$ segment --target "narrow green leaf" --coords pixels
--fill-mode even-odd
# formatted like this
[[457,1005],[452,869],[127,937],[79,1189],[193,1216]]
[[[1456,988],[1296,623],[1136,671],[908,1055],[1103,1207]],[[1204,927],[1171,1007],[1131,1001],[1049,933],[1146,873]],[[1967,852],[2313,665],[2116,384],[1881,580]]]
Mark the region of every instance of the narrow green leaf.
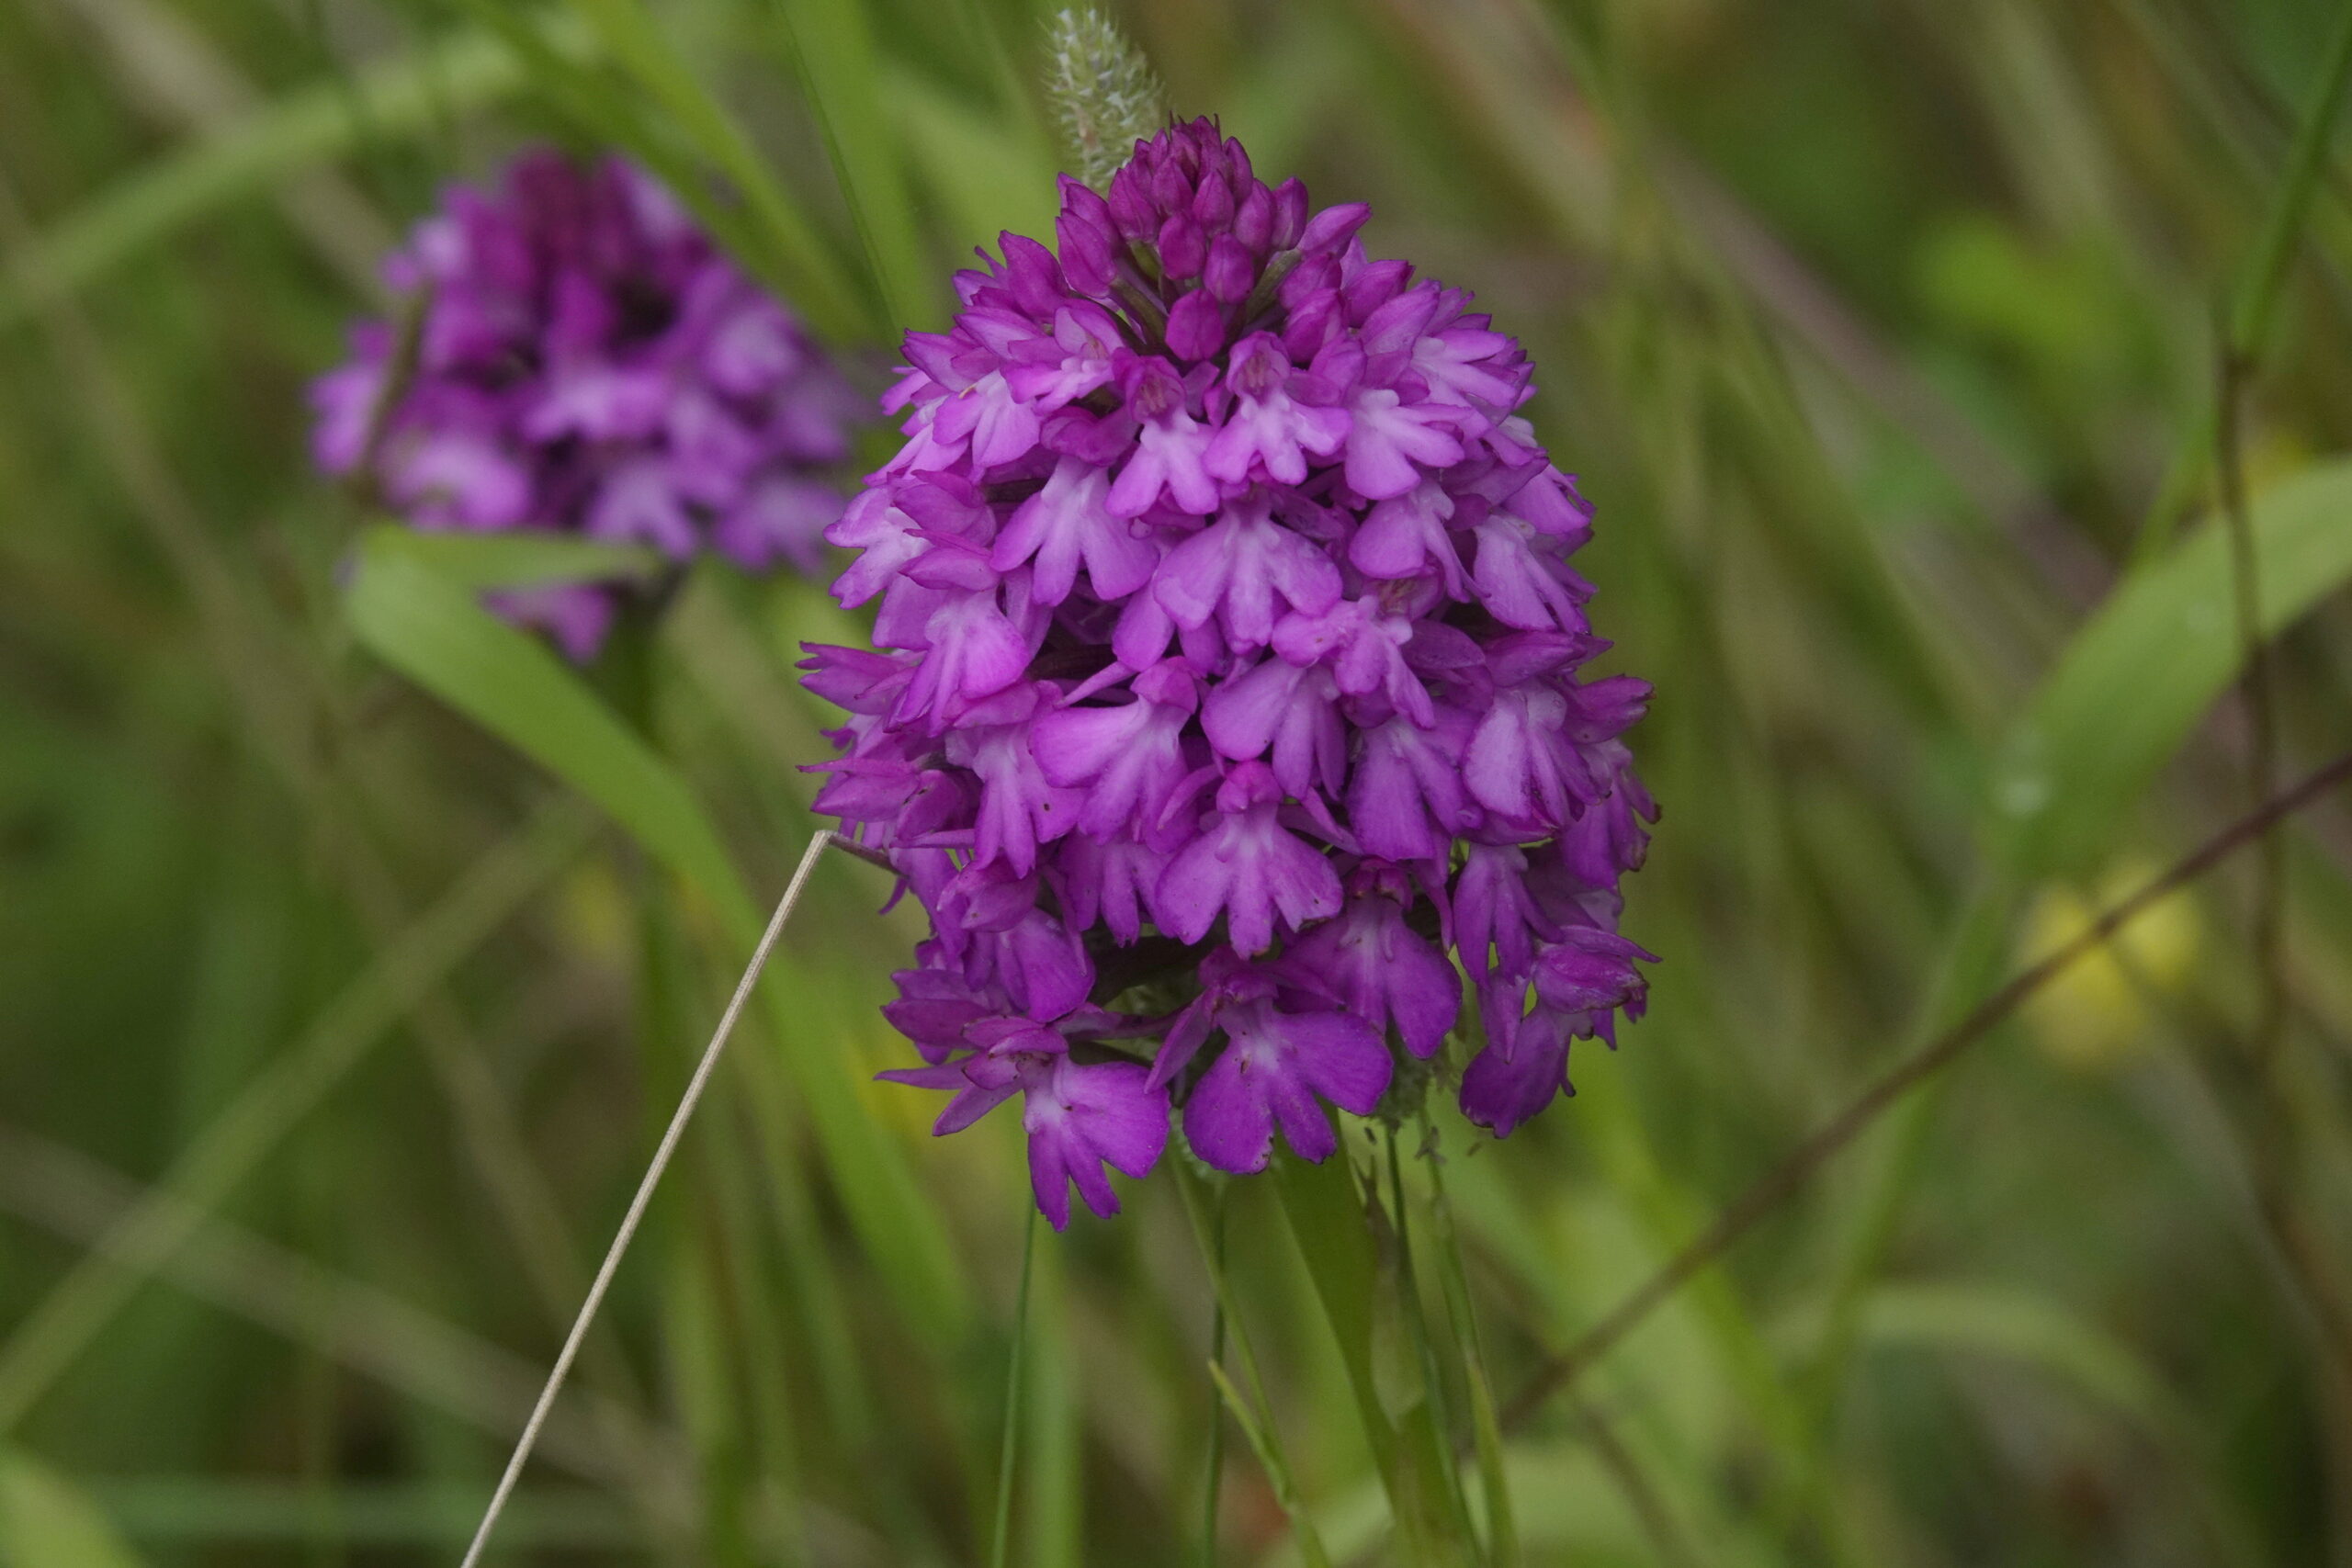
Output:
[[1251,1337],[1239,1313],[1212,1227],[1201,1179],[1180,1159],[1169,1162],[1170,1178],[1178,1191],[1214,1292],[1223,1312],[1227,1332],[1256,1403],[1247,1406],[1222,1367],[1212,1359],[1207,1368],[1223,1402],[1234,1415],[1293,1527],[1294,1539],[1306,1568],[1328,1568],[1330,1561],[1320,1534],[1298,1488],[1279,1434]]
[[1067,1265],[1060,1247],[1048,1245],[1040,1251],[1031,1308],[1030,1357],[1032,1390],[1023,1444],[1029,1568],[1081,1568],[1085,1556],[1088,1491],[1084,1475],[1085,1437],[1083,1412],[1078,1396],[1084,1368],[1073,1344]]
[[[363,558],[346,609],[359,638],[390,665],[496,734],[596,804],[709,906],[730,943],[747,954],[760,935],[765,915],[737,874],[720,838],[684,781],[542,643],[483,610],[469,589],[437,575],[412,553],[379,541]],[[832,988],[779,947],[757,997],[808,1116],[843,1204],[876,1266],[891,1282],[903,1313],[942,1347],[958,1341],[972,1319],[969,1293],[939,1216],[925,1199],[902,1152],[864,1111],[851,1082],[821,1047],[846,1020],[825,1015]]]
[[1401,1561],[1414,1564],[1452,1564],[1467,1561],[1466,1547],[1449,1506],[1453,1461],[1424,1400],[1400,1412],[1389,1408],[1396,1359],[1385,1351],[1380,1293],[1396,1289],[1396,1278],[1384,1279],[1361,1195],[1343,1156],[1315,1166],[1284,1155],[1276,1159],[1277,1191],[1340,1352],[1365,1434],[1389,1495],[1398,1529]]
[[[514,49],[483,32],[469,31],[349,79],[322,81],[288,93],[240,121],[149,161],[56,220],[40,237],[9,258],[0,280],[0,328],[14,324],[54,299],[86,287],[115,266],[212,211],[266,189],[294,172],[338,157],[365,136],[384,140],[429,128],[442,112],[494,101],[514,90],[524,76]],[[562,58],[577,57],[588,47],[585,33],[567,18],[564,25],[545,29],[544,46]]]
[[820,120],[842,192],[892,325],[900,331],[931,326],[935,302],[933,268],[921,242],[903,161],[898,118],[886,110],[865,0],[773,0],[773,8],[810,104]]
[[969,245],[992,244],[1004,231],[1042,238],[1050,236],[1057,209],[1054,162],[1041,140],[967,105],[908,71],[885,64],[877,86],[892,121],[901,128],[906,153],[929,198],[941,209],[959,254]]
[[1860,1336],[1871,1344],[1995,1358],[2051,1374],[2132,1423],[2167,1451],[2199,1492],[2199,1502],[2225,1562],[2245,1565],[2264,1561],[2257,1533],[2226,1490],[2209,1482],[2201,1458],[2208,1445],[2199,1417],[2126,1343],[2054,1303],[2011,1287],[1986,1283],[1951,1281],[1885,1286],[1870,1296],[1860,1315]]
[[387,662],[509,742],[593,800],[683,880],[714,899],[730,924],[759,918],[739,883],[723,845],[681,780],[608,710],[543,643],[482,610],[468,589],[437,575],[402,548],[386,548],[380,536],[366,555],[348,596],[347,612],[359,638]]
[[1291,1477],[1265,1427],[1258,1420],[1225,1370],[1212,1361],[1205,1368],[1228,1415],[1232,1417],[1268,1478],[1275,1500],[1292,1524],[1301,1562],[1308,1568],[1329,1568],[1330,1556],[1296,1492]]
[[[2081,870],[2102,853],[2152,778],[2239,671],[2240,650],[2234,624],[2225,530],[2210,523],[2166,558],[2126,579],[2075,638],[2006,739],[1994,761],[1988,792],[1989,836],[1998,860],[2021,876],[2046,876]],[[2286,479],[2255,499],[2251,510],[2265,636],[2276,636],[2352,578],[2352,459],[2337,459]]]
[[[1488,1556],[1496,1568],[1520,1568],[1522,1559],[1504,1457],[1504,1445],[1459,1235],[1444,1180],[1445,1159],[1441,1150],[1428,1163],[1432,1193],[1431,1214],[1441,1279],[1453,1344],[1471,1398],[1471,1416],[1487,1516]],[[1425,1137],[1434,1137],[1426,1111],[1419,1120]]]
[[513,589],[585,581],[652,579],[665,570],[665,558],[650,547],[612,544],[574,536],[528,532],[487,533],[424,531],[386,523],[368,529],[362,545],[363,554],[379,559],[391,555],[412,558],[441,580],[469,589]]
[[[639,0],[571,0],[571,9],[588,24],[616,63],[638,80],[710,167],[725,178],[752,218],[774,264],[759,270],[773,272],[795,305],[837,336],[857,324],[871,333],[875,326],[820,232],[785,188],[725,106],[710,92],[678,54]],[[698,200],[700,181],[673,181],[680,195],[705,210],[707,199]]]
[[141,1561],[87,1495],[61,1474],[18,1452],[0,1453],[0,1568],[137,1568]]
[[1883,1286],[1868,1298],[1860,1324],[1865,1339],[1880,1345],[1905,1345],[1987,1355],[2034,1366],[2057,1374],[2158,1437],[2177,1438],[2188,1423],[2178,1402],[2130,1348],[2060,1307],[2024,1292],[1996,1285],[1947,1282]]

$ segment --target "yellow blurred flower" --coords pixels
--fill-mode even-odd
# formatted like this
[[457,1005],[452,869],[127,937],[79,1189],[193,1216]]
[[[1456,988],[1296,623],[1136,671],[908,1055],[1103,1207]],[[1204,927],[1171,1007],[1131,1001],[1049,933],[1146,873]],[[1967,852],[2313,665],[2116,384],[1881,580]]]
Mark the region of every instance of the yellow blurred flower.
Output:
[[[2033,996],[2021,1010],[2026,1022],[2049,1057],[2071,1070],[2093,1074],[2111,1069],[2138,1053],[2147,1039],[2154,1021],[2151,1005],[2181,987],[2203,942],[2202,918],[2186,890],[2168,895],[2117,932],[2105,946],[2077,961]],[[2140,860],[2119,864],[2088,888],[2053,885],[2040,891],[2027,913],[2020,942],[2020,960],[2030,963],[2085,932],[2098,914],[2148,882],[2158,868]]]

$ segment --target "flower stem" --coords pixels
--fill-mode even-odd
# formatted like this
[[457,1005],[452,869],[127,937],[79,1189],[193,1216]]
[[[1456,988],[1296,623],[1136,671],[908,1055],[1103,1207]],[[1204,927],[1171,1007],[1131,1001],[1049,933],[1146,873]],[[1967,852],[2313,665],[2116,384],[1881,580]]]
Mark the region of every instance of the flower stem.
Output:
[[1024,1197],[1026,1211],[1020,1280],[1017,1292],[1005,1395],[997,1497],[989,1562],[992,1568],[1003,1568],[1007,1559],[1023,1381],[1023,1364],[1038,1215],[1035,1206]]
[[[2222,351],[2225,360],[2256,361],[2267,347],[2285,280],[2310,211],[2324,184],[2335,127],[2352,86],[2352,7],[2340,15],[2324,52],[2316,89],[2301,120],[2254,253],[2229,299]],[[2202,405],[2188,438],[2178,447],[2132,547],[2129,563],[2134,570],[2157,558],[2171,539],[2181,513],[2195,501],[2219,446],[2228,413],[2222,397],[2214,397]]]
[[[1207,1437],[1201,1548],[1202,1568],[1216,1568],[1224,1449],[1224,1421],[1221,1401],[1213,1401]],[[1227,1190],[1221,1186],[1216,1191],[1211,1208],[1209,1245],[1211,1262],[1220,1277],[1226,1264],[1227,1216]],[[1222,1367],[1227,1330],[1224,1293],[1221,1288],[1216,1291],[1210,1333],[1209,1361],[1212,1370]]]
[[[1429,1162],[1432,1220],[1442,1288],[1460,1351],[1470,1398],[1474,1438],[1487,1514],[1488,1559],[1495,1568],[1520,1568],[1521,1553],[1506,1470],[1501,1433],[1467,1280],[1464,1258],[1444,1184],[1442,1160],[1433,1153]],[[1434,1149],[1434,1133],[1425,1109],[1419,1122]]]
[[[1399,1311],[1419,1366],[1429,1411],[1436,1433],[1450,1452],[1453,1427],[1443,1380],[1423,1304],[1411,1240],[1411,1221],[1395,1125],[1383,1129],[1396,1240],[1396,1281]],[[1461,1490],[1459,1466],[1449,1462],[1438,1468],[1446,1484],[1445,1496],[1464,1547],[1476,1551],[1466,1500]]]
[[1330,1558],[1299,1495],[1274,1422],[1272,1409],[1248,1332],[1232,1299],[1221,1246],[1216,1244],[1200,1191],[1200,1179],[1177,1161],[1172,1175],[1212,1283],[1220,1316],[1227,1327],[1250,1393],[1246,1403],[1216,1361],[1210,1363],[1211,1376],[1227,1405],[1258,1457],[1277,1500],[1292,1524],[1302,1562],[1308,1568],[1330,1568]]

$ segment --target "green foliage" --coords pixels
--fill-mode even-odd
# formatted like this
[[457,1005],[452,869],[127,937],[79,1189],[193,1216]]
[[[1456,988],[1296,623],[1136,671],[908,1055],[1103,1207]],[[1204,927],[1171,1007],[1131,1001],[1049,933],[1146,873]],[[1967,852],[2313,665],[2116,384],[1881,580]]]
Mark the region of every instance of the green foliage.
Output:
[[[765,919],[734,869],[719,836],[682,781],[541,643],[485,612],[464,586],[432,570],[411,550],[382,546],[365,556],[350,597],[350,621],[360,638],[393,666],[493,731],[605,810],[712,911],[723,938],[747,957]],[[840,1191],[879,1267],[896,1284],[904,1311],[943,1345],[960,1336],[968,1309],[944,1229],[921,1195],[898,1147],[877,1136],[809,1022],[824,1019],[823,985],[785,957],[773,960],[760,995],[839,1183]]]
[[[298,171],[352,152],[357,144],[426,132],[447,115],[476,109],[516,90],[522,75],[513,52],[483,34],[469,31],[431,46],[421,57],[373,67],[355,80],[322,82],[274,99],[242,119],[137,167],[46,227],[39,241],[11,253],[0,289],[0,327],[19,325],[47,300],[79,288],[226,205],[253,197]],[[586,45],[577,29],[554,28],[548,35],[550,49],[575,55]]]
[[[877,1014],[918,929],[870,866],[823,861],[501,1536],[516,1562],[956,1564],[989,1560],[1010,1414],[1009,1561],[1052,1564],[2143,1564],[2315,1562],[2352,1542],[2327,1333],[2352,1288],[2347,864],[2334,802],[2289,832],[2285,1041],[2266,1078],[2242,1052],[2255,985],[2238,886],[2198,889],[2179,953],[2122,973],[2141,1040],[2086,1055],[2029,1011],[1785,1201],[1527,1422],[1505,1424],[1515,1392],[1863,1082],[1981,998],[2022,960],[2013,913],[2045,887],[2127,886],[2245,807],[2234,582],[2211,491],[2219,435],[2234,415],[2289,777],[2347,744],[2352,226],[2338,199],[2352,28],[2339,7],[2115,0],[2105,6],[1125,0],[1090,32],[1046,0],[323,0],[285,6],[59,0],[0,10],[0,1564],[451,1562],[649,1147],[801,847],[829,712],[796,688],[797,643],[862,635],[814,584],[752,581],[586,541],[415,534],[360,514],[306,469],[302,389],[365,300],[309,205],[322,186],[392,233],[430,190],[553,132],[643,160],[878,389],[897,333],[942,324],[958,260],[1001,231],[1051,234],[1057,102],[1097,179],[1150,106],[1219,115],[1267,175],[1374,208],[1366,243],[1478,296],[1539,365],[1532,423],[1596,503],[1594,626],[1659,694],[1634,744],[1667,813],[1625,921],[1662,964],[1647,1020],[1572,1062],[1580,1095],[1499,1146],[1440,1106],[1396,1164],[1343,1118],[1344,1159],[1209,1190],[1177,1154],[1118,1219],[1037,1235],[1019,1410],[1005,1409],[1027,1183],[1014,1113],[933,1142],[924,1096],[866,1079],[909,1056]],[[584,669],[482,610],[481,590],[628,575],[666,603]],[[1218,1514],[1204,1529],[1205,1455],[1226,1421]],[[2247,362],[2233,410],[2214,375],[2223,344]]]
[[903,330],[935,327],[933,302],[939,295],[935,263],[922,243],[895,118],[886,108],[866,0],[775,0],[774,9],[808,101],[823,126],[828,150],[884,305],[886,324]]
[[[1995,851],[2012,871],[2028,877],[2082,874],[2110,850],[2154,773],[2173,756],[2241,670],[2226,530],[2215,521],[2116,591],[2073,639],[1996,750],[1987,791]],[[2249,508],[2264,637],[2276,637],[2352,581],[2352,463],[2334,462],[2296,474],[2266,491]]]
[[141,1559],[107,1521],[101,1510],[66,1478],[17,1452],[0,1452],[0,1563],[12,1568],[138,1568]]

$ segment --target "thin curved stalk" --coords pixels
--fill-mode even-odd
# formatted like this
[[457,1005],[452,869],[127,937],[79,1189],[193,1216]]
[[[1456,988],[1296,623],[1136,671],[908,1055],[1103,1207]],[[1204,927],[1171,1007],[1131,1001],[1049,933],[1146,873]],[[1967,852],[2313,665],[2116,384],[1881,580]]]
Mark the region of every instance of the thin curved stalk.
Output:
[[1010,1538],[1013,1490],[1023,1388],[1023,1366],[1035,1247],[1038,1213],[1023,1195],[1026,1208],[1020,1280],[1017,1292],[1008,1369],[996,1505],[989,1561],[992,1568],[1004,1568]]

